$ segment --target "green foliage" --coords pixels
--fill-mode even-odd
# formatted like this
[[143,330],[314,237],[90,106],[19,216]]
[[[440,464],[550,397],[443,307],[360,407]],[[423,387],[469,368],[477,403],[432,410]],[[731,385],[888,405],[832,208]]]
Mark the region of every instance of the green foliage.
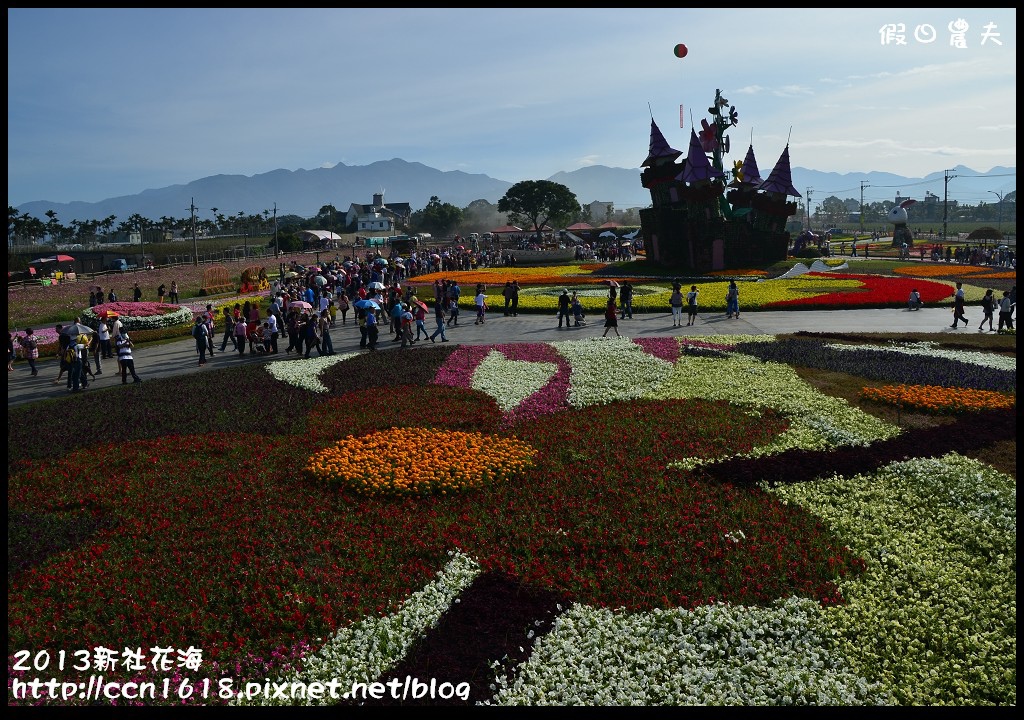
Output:
[[410,219],[411,225],[419,230],[439,237],[449,235],[463,220],[464,214],[463,210],[449,203],[441,203],[437,196],[432,196],[426,207],[422,210],[413,212]]
[[565,226],[581,213],[581,207],[575,195],[567,186],[547,180],[540,181],[522,181],[513,185],[499,201],[497,210],[507,214],[510,220],[520,224],[532,226],[536,233],[540,234],[544,225]]
[[800,250],[795,256],[801,258],[821,258],[821,252],[818,248],[814,247],[805,247]]
[[[278,233],[278,247],[281,252],[301,252],[303,248],[302,240],[294,233]],[[270,246],[273,247],[273,238],[271,238]]]

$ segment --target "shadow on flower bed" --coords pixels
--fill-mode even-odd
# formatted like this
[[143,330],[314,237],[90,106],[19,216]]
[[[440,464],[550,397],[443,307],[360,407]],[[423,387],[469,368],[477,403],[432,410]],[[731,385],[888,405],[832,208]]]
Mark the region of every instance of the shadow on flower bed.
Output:
[[923,456],[939,457],[950,452],[971,453],[1000,441],[1016,439],[1016,417],[1014,411],[989,411],[957,417],[953,424],[905,433],[890,440],[876,442],[867,447],[846,447],[826,451],[788,450],[776,455],[755,458],[735,457],[722,462],[698,467],[694,472],[700,478],[739,485],[752,486],[762,481],[772,483],[792,483],[805,482],[834,474],[849,476],[871,472],[890,463]]

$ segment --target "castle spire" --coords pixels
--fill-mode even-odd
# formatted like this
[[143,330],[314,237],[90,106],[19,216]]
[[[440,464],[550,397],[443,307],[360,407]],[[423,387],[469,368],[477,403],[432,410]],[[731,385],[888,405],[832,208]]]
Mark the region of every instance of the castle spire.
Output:
[[671,148],[652,117],[649,151],[649,154],[646,160],[642,163],[641,167],[650,167],[675,161],[683,152]]

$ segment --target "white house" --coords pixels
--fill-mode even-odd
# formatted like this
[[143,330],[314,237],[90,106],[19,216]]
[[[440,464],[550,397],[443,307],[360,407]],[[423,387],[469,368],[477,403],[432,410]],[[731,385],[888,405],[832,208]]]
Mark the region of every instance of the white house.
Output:
[[382,231],[391,233],[396,231],[400,225],[408,225],[411,215],[411,206],[407,203],[396,203],[384,204],[384,193],[374,193],[373,198],[373,203],[369,205],[353,203],[346,215],[346,227],[355,226],[357,232],[371,232]]

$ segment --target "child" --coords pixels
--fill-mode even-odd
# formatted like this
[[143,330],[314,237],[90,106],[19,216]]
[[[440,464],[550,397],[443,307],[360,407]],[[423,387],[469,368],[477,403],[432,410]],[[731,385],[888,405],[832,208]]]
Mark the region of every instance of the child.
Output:
[[697,318],[697,301],[698,293],[696,285],[692,285],[690,290],[687,294],[688,316],[688,326],[693,326]]
[[447,323],[449,327],[457,326],[459,311],[458,300],[453,298],[448,298],[449,308],[450,314]]

